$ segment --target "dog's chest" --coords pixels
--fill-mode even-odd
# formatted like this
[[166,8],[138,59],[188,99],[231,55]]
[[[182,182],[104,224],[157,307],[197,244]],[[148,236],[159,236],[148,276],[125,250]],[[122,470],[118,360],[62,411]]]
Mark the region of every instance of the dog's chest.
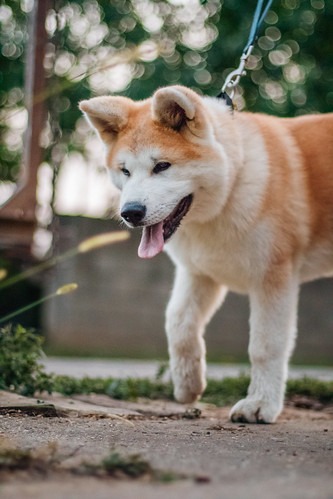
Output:
[[269,238],[263,228],[241,237],[236,232],[216,229],[212,230],[203,230],[184,233],[173,241],[168,248],[168,252],[174,261],[187,267],[190,272],[206,275],[236,292],[245,293],[258,281],[265,271],[269,249]]

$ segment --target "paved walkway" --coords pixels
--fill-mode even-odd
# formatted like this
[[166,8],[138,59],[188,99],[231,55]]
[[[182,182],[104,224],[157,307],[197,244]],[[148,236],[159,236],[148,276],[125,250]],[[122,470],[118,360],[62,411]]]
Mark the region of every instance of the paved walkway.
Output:
[[[157,361],[124,359],[93,359],[71,358],[47,357],[43,362],[47,372],[51,372],[60,375],[68,375],[79,378],[84,376],[95,377],[104,377],[125,378],[129,377],[140,378],[155,378],[161,363]],[[294,379],[308,377],[328,381],[333,381],[333,367],[297,366],[290,367],[289,379]],[[225,377],[236,377],[242,374],[249,374],[249,366],[245,364],[208,364],[208,379],[221,379]]]
[[[129,499],[140,497],[147,499],[203,499],[255,499],[268,497],[272,499],[333,499],[332,453],[333,449],[333,414],[330,406],[317,411],[286,406],[276,425],[251,425],[231,423],[228,419],[229,407],[215,407],[209,404],[197,404],[201,409],[200,417],[189,417],[188,407],[171,401],[122,401],[95,394],[66,397],[56,394],[36,399],[0,391],[1,424],[0,429],[0,443],[11,448],[29,450],[37,459],[37,464],[29,463],[29,470],[13,470],[10,475],[0,477],[0,499],[36,498],[41,499],[104,499],[108,498]],[[47,371],[74,376],[155,377],[160,362],[132,360],[73,359],[52,357],[44,360]],[[119,480],[103,475],[90,476],[89,469],[84,473],[84,463],[100,463],[115,452],[132,462],[136,454],[150,465],[152,472],[140,480],[127,479],[123,474]],[[333,368],[298,367],[291,369],[291,377],[314,376],[320,379],[333,380]],[[208,367],[208,377],[235,376],[249,369],[244,365],[214,365]],[[154,478],[154,470],[158,470],[160,476],[171,477],[169,482]]]

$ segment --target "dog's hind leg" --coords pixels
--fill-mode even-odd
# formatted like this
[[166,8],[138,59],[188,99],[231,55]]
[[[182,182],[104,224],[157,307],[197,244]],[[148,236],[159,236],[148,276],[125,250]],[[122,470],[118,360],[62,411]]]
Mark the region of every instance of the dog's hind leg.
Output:
[[205,343],[203,337],[205,326],[224,299],[227,289],[221,286],[208,277],[189,273],[183,268],[177,268],[175,282],[171,298],[167,308],[166,317],[166,330],[167,334],[171,373],[174,386],[174,394],[176,399],[183,403],[191,403],[198,399],[206,387],[206,374]]
[[283,401],[288,371],[288,361],[293,349],[296,333],[298,290],[298,284],[294,276],[289,275],[275,288],[265,285],[262,289],[257,289],[250,294],[250,303],[251,309],[249,354],[251,362],[251,379],[247,397],[236,404],[232,409],[230,415],[232,421],[255,423],[270,423],[275,421],[283,407]]

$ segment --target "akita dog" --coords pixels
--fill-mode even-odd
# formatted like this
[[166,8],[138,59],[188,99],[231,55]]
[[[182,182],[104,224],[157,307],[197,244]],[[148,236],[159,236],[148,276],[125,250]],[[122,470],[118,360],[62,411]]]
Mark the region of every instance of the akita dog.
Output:
[[190,89],[180,86],[161,88],[149,99],[139,102],[116,96],[97,97],[81,102],[80,107],[105,144],[107,165],[114,183],[120,190],[120,215],[129,227],[142,227],[143,231],[138,253],[141,258],[151,258],[165,249],[176,266],[176,279],[166,314],[166,329],[175,399],[184,403],[191,403],[200,397],[206,386],[205,344],[203,337],[205,326],[224,299],[228,289],[249,295],[251,309],[249,355],[251,362],[251,379],[247,396],[232,408],[230,416],[233,421],[267,423],[275,421],[282,409],[289,361],[296,337],[297,302],[300,283],[320,277],[333,275],[333,114],[304,116],[290,119],[232,111],[222,99],[200,96]]

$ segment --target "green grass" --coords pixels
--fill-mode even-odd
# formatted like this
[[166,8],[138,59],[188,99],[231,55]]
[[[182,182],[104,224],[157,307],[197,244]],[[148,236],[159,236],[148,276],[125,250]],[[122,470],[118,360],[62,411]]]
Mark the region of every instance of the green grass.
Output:
[[[54,376],[53,381],[53,390],[66,395],[95,393],[108,395],[113,398],[121,400],[134,400],[138,398],[163,399],[173,400],[173,388],[171,382],[165,382],[158,380],[143,378],[128,378],[124,379],[110,378],[95,378],[85,377],[81,379],[77,379],[67,376]],[[233,402],[246,394],[249,378],[245,376],[241,376],[236,378],[225,378],[222,380],[208,380],[208,384],[202,400],[208,403],[213,403],[217,405],[222,406]],[[332,388],[332,397],[333,395],[333,386]]]
[[304,377],[303,379],[293,380],[289,380],[287,384],[287,397],[291,397],[297,395],[301,395],[307,397],[313,398],[324,404],[333,404],[333,381],[323,381],[315,379]]
[[[108,395],[113,398],[121,400],[134,400],[138,398],[162,399],[173,400],[173,390],[171,382],[164,382],[143,378],[129,378],[125,379],[107,378],[88,378],[76,379],[65,376],[54,376],[54,381],[53,390],[67,395],[95,393]],[[218,406],[230,405],[246,395],[247,389],[249,382],[249,377],[245,376],[240,376],[236,378],[232,377],[219,380],[208,380],[207,387],[202,398],[203,402],[214,404]],[[305,377],[301,379],[287,381],[287,398],[297,395],[312,398],[324,404],[328,404],[333,403],[333,382],[329,381],[321,381]]]
[[[19,326],[12,327],[10,325],[0,329],[0,389],[13,391],[25,395],[33,395],[41,391],[56,392],[66,395],[97,393],[104,394],[116,399],[127,400],[134,400],[140,397],[152,399],[173,399],[173,390],[171,382],[162,381],[162,377],[165,370],[165,364],[161,366],[156,375],[155,379],[137,378],[118,379],[114,378],[94,378],[86,377],[79,379],[66,376],[47,374],[39,361],[42,354],[42,347],[43,339],[32,331]],[[221,406],[231,404],[246,395],[249,379],[246,375],[218,380],[209,380],[202,401]],[[305,378],[289,381],[287,385],[287,398],[295,395],[309,397],[325,404],[333,403],[333,381],[321,381],[314,379]]]

